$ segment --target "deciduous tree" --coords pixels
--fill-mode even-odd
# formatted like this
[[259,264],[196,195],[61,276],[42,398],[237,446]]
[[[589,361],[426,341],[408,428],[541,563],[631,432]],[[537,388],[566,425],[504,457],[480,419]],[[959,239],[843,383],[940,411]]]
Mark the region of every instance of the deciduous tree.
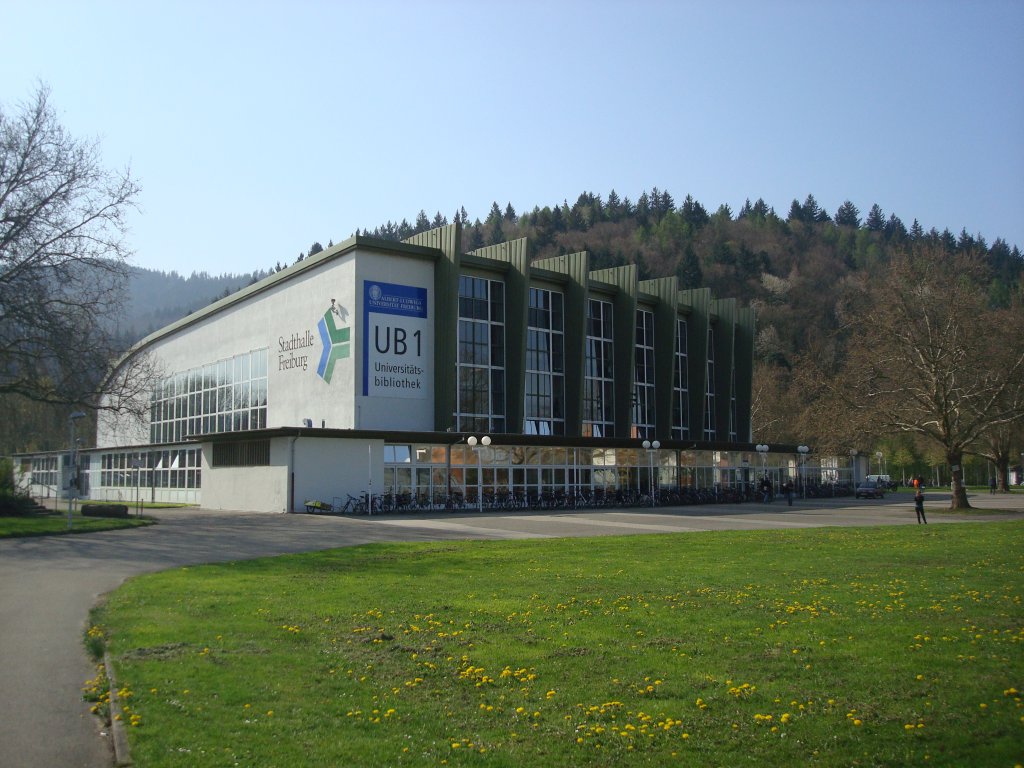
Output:
[[139,188],[128,171],[110,171],[102,165],[97,142],[76,139],[62,127],[49,103],[49,89],[40,85],[32,98],[12,111],[0,107],[0,394],[14,394],[40,402],[62,405],[98,407],[100,393],[117,386],[126,388],[108,400],[109,407],[125,407],[128,401],[120,395],[138,395],[147,383],[138,379],[147,366],[121,367],[112,380],[111,366],[122,351],[113,330],[125,298],[129,251],[124,240],[126,214],[134,207]]
[[995,429],[1020,422],[1024,415],[1024,318],[1020,306],[1005,310],[991,310],[987,304],[984,287],[986,275],[981,261],[972,253],[954,253],[928,247],[898,254],[880,277],[871,277],[844,307],[843,316],[849,336],[846,357],[838,377],[833,380],[833,393],[846,403],[861,434],[883,434],[889,431],[916,433],[941,446],[952,473],[953,508],[969,507],[962,472],[964,454],[974,452],[980,440]]

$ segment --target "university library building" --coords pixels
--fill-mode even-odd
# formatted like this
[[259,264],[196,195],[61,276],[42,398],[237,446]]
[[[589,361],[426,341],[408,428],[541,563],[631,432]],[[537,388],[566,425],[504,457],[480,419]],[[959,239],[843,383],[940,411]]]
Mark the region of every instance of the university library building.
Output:
[[821,459],[807,462],[806,447],[751,445],[751,404],[754,314],[730,298],[715,299],[707,289],[680,290],[676,276],[639,281],[635,265],[591,271],[587,252],[530,261],[526,239],[461,252],[462,226],[455,223],[397,243],[359,235],[258,282],[146,337],[126,357],[145,355],[156,370],[147,421],[100,411],[96,437],[66,451],[17,456],[17,480],[34,496],[67,496],[106,502],[164,501],[196,504],[209,509],[274,512],[340,509],[367,495],[386,509],[553,506],[624,502],[639,497],[671,501],[694,493],[735,494],[767,475],[774,481],[832,483],[850,470]]

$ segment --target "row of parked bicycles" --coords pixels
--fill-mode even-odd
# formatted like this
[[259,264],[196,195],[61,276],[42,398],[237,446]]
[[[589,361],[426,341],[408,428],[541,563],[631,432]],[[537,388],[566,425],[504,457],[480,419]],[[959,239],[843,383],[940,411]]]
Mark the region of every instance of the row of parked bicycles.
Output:
[[[307,500],[304,506],[305,512],[312,514],[357,515],[473,510],[482,508],[487,511],[562,510],[698,505],[754,502],[769,503],[786,495],[773,491],[766,492],[754,483],[744,485],[718,486],[710,488],[691,487],[655,490],[653,494],[640,489],[580,489],[576,491],[557,490],[547,491],[511,491],[483,492],[481,504],[475,496],[457,492],[450,494],[431,494],[392,493],[339,497],[334,497],[331,502],[320,500]],[[854,489],[849,484],[827,483],[795,487],[792,492],[795,497],[828,498],[853,495]]]

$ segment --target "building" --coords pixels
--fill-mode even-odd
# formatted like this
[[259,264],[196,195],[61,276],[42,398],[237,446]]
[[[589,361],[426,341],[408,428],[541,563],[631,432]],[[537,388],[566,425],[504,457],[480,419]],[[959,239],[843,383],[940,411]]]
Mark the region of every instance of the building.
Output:
[[[300,512],[311,499],[336,504],[369,491],[438,506],[454,499],[498,498],[730,485],[751,480],[751,471],[768,469],[767,456],[753,451],[750,423],[754,325],[753,311],[699,289],[680,290],[675,276],[639,281],[635,265],[593,271],[585,251],[531,262],[526,239],[462,253],[460,224],[430,230],[401,243],[356,236],[188,316],[140,341],[130,355],[148,355],[160,374],[152,390],[149,419],[141,422],[100,412],[95,446],[75,455],[22,457],[22,480],[37,495],[67,487],[77,465],[82,495],[93,499],[182,501],[218,509]],[[791,447],[771,456],[774,469],[789,472],[799,459]]]

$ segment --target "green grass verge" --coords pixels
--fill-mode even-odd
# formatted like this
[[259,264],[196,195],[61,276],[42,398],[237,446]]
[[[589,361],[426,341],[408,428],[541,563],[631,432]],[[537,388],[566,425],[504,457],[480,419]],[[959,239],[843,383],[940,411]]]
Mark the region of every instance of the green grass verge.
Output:
[[92,616],[115,661],[136,766],[572,766],[1013,765],[1024,760],[1024,523],[1002,523],[713,533],[585,539],[363,546],[319,553],[190,568],[136,578],[117,591]]
[[152,524],[154,520],[135,517],[126,519],[87,517],[76,514],[72,514],[72,526],[69,530],[67,515],[58,513],[50,515],[15,517],[0,517],[0,538],[56,535],[85,533],[117,529],[138,527]]

